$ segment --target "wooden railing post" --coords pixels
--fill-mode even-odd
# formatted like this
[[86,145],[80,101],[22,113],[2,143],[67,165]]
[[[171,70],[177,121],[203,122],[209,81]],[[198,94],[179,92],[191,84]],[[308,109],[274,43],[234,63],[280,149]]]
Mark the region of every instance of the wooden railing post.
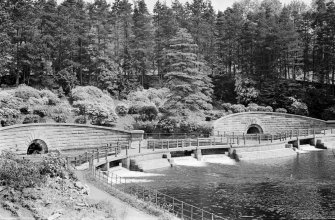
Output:
[[199,138],[197,136],[197,147],[199,147]]
[[246,144],[246,140],[245,133],[243,133],[243,137],[244,147]]
[[89,161],[88,156],[88,152],[86,150],[85,154],[85,158],[86,158],[85,162],[88,162]]

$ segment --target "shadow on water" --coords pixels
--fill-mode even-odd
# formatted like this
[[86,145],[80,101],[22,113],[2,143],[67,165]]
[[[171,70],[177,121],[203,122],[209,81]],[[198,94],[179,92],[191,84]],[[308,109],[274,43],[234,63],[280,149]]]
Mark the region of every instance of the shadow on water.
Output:
[[255,219],[326,219],[335,218],[335,172],[335,159],[332,155],[332,151],[319,151],[305,154],[300,154],[295,157],[266,160],[254,162],[241,162],[234,166],[227,166],[219,164],[208,164],[204,167],[193,167],[179,166],[154,172],[163,174],[165,175],[157,177],[152,177],[152,182],[146,183],[146,185],[159,190],[184,201],[206,209],[217,214],[230,219],[250,219],[251,215]]

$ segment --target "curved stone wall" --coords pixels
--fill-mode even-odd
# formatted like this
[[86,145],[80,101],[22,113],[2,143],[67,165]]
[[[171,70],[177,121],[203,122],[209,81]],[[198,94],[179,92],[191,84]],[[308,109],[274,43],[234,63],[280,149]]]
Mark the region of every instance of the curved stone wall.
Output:
[[326,127],[326,121],[308,117],[296,115],[282,113],[270,112],[244,112],[242,113],[232,114],[221,118],[214,122],[214,134],[217,135],[217,134],[221,135],[225,133],[231,134],[233,132],[236,134],[246,134],[249,128],[256,125],[256,126],[261,128],[262,133],[270,133],[272,134],[280,132],[298,129],[317,128],[322,128]]
[[29,146],[35,140],[41,140],[45,142],[49,152],[55,150],[86,149],[100,147],[110,143],[119,141],[127,144],[129,140],[135,141],[143,138],[143,131],[126,131],[103,127],[98,126],[74,124],[64,124],[56,123],[54,124],[33,124],[17,125],[0,128],[0,150],[9,149],[19,154],[26,154]]

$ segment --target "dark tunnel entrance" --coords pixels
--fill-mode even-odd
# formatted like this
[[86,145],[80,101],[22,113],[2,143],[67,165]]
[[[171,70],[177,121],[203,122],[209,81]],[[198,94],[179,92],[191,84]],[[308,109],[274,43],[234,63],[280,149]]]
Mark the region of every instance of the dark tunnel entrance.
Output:
[[43,140],[37,139],[36,139],[32,141],[29,145],[27,152],[28,155],[33,154],[43,154],[48,153],[48,149],[46,144]]

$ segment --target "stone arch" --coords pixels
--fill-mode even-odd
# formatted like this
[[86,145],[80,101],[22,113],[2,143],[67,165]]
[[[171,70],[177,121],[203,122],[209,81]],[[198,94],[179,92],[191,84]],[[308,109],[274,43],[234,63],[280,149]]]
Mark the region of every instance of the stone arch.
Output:
[[48,153],[48,147],[45,141],[44,141],[40,139],[36,139],[32,141],[28,146],[27,152],[28,156],[30,154],[43,154]]
[[262,127],[257,124],[250,124],[252,125],[248,126],[246,133],[247,134],[263,134],[263,130]]

